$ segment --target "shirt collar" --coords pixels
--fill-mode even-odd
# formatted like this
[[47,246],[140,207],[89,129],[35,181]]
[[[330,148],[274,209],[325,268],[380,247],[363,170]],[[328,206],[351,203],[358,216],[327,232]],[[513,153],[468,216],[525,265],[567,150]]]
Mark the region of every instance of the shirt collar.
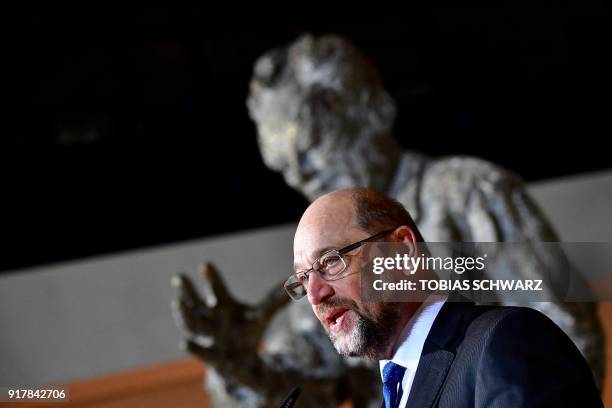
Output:
[[379,363],[381,375],[382,376],[384,366],[390,361],[412,370],[416,371],[422,350],[426,339],[437,315],[444,304],[446,297],[438,295],[431,295],[421,304],[415,313],[405,326],[400,334],[401,341],[400,345],[394,354],[391,360],[380,360]]

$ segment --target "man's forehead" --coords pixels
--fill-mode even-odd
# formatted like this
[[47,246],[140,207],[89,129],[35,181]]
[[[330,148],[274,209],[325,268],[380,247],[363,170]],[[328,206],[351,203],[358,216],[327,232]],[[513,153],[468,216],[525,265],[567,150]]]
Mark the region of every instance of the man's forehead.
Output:
[[354,220],[354,212],[351,203],[345,197],[339,196],[336,200],[324,199],[320,202],[316,202],[307,209],[299,223],[294,240],[294,255],[296,264],[312,261],[318,256],[321,250],[332,248],[337,248],[345,245],[359,230],[356,226]]
[[354,228],[349,219],[347,222],[337,222],[311,224],[299,229],[296,233],[294,243],[294,249],[301,251],[312,249],[319,246],[326,245],[332,245],[343,242],[354,233]]
[[338,249],[351,243],[351,237],[355,236],[358,232],[351,223],[335,223],[331,224],[322,224],[311,226],[303,229],[297,233],[294,242],[294,265],[296,269],[306,268],[317,258],[325,252],[332,249]]

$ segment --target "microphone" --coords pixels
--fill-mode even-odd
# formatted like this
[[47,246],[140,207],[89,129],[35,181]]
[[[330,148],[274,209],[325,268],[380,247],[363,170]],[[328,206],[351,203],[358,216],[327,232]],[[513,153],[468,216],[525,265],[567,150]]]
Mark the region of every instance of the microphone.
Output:
[[287,398],[280,407],[281,408],[289,408],[293,407],[297,399],[300,394],[300,387],[295,387],[290,393]]

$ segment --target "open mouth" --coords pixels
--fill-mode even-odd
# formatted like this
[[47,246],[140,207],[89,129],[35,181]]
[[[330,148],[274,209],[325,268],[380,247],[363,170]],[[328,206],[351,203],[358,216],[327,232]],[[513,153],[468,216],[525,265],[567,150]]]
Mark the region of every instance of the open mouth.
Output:
[[333,332],[337,332],[341,329],[347,313],[349,309],[343,309],[337,309],[333,311],[327,316],[326,320],[328,324],[331,331]]

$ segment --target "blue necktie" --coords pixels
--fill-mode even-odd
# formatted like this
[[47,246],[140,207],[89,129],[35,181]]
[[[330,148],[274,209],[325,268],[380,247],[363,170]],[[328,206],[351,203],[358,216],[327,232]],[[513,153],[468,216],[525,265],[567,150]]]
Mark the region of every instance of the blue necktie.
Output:
[[383,395],[385,404],[385,408],[397,408],[401,400],[403,391],[401,384],[406,368],[392,362],[388,362],[383,369]]

